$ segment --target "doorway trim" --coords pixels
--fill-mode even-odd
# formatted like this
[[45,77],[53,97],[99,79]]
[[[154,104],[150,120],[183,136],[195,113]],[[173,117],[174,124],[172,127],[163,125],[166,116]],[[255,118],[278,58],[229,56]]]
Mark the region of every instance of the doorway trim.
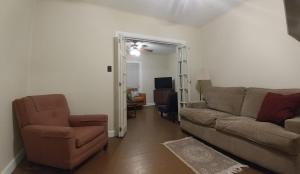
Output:
[[[119,76],[116,77],[118,83],[116,86],[118,92],[115,93],[115,98],[118,99],[118,106],[114,110],[118,112],[115,115],[115,123],[117,132],[116,134],[120,137],[124,137],[127,131],[127,108],[124,108],[124,105],[127,105],[127,101],[121,93],[126,85],[123,79],[124,74],[126,77],[126,72],[121,68],[126,60],[126,56],[127,52],[124,49],[126,40],[136,40],[148,42],[159,43],[164,44],[173,45],[177,47],[176,52],[177,57],[176,62],[181,65],[182,62],[185,62],[188,66],[188,52],[189,48],[186,41],[172,39],[160,37],[132,33],[117,31],[115,34],[115,39],[116,43],[118,43],[115,51],[119,51],[121,50],[125,52],[118,52],[118,56],[114,59],[119,61],[116,66],[116,71]],[[177,92],[187,89],[189,96],[190,94],[190,86],[191,82],[190,78],[190,73],[186,73],[188,74],[184,74],[187,78],[185,83],[188,83],[189,87],[185,88],[178,88],[179,85],[176,86]],[[186,106],[187,102],[183,102],[178,100],[178,112],[182,106]],[[181,73],[181,68],[177,69],[179,76],[183,77]],[[184,56],[187,60],[182,60]],[[188,97],[187,101],[190,101],[190,97]],[[180,115],[178,119],[180,122]],[[176,80],[181,78],[177,77]],[[180,83],[184,83],[181,80]]]
[[115,37],[119,37],[121,35],[127,39],[135,39],[143,41],[159,43],[174,45],[187,45],[187,42],[185,41],[180,40],[172,39],[161,37],[152,36],[140,34],[132,33],[127,32],[117,31],[115,35]]

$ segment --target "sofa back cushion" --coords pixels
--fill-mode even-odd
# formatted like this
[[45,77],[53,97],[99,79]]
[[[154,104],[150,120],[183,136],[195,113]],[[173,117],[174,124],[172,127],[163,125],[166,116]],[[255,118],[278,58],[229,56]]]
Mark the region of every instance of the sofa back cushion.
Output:
[[289,95],[285,95],[274,93],[267,93],[262,104],[259,112],[257,117],[257,121],[268,122],[269,122],[283,126],[284,126],[284,122],[285,120],[293,118],[296,114],[297,110],[297,108],[300,108],[300,93],[293,94]]
[[64,95],[56,94],[48,95],[32,96],[19,99],[14,102],[14,107],[20,126],[23,127],[27,125],[43,125],[64,126],[69,126],[69,121],[68,121],[70,113],[69,112],[69,108],[66,100]]
[[245,88],[241,87],[211,87],[206,90],[206,97],[207,105],[209,108],[229,113],[235,115],[240,115],[241,109],[245,94]]
[[[300,89],[273,89],[255,88],[248,88],[246,94],[243,104],[241,114],[242,116],[246,116],[254,118],[257,118],[257,116],[262,104],[267,93],[271,92],[274,93],[287,95],[290,94],[299,93],[300,91]],[[299,108],[297,113],[300,114],[300,108]]]

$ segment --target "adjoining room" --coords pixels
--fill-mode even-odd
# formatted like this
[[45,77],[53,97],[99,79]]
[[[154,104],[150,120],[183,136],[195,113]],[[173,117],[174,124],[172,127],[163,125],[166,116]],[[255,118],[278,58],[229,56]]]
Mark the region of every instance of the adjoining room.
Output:
[[[159,111],[161,105],[168,105],[168,102],[173,102],[169,104],[170,112],[174,112],[173,119],[176,120],[178,111],[177,110],[177,95],[176,91],[177,71],[177,58],[176,51],[177,49],[175,45],[161,44],[162,43],[141,42],[136,40],[130,41],[130,39],[127,43],[128,50],[127,67],[127,94],[128,98],[127,103],[128,111],[133,110],[133,114],[137,114],[135,112],[136,109],[142,109],[145,107],[151,107]],[[166,97],[157,94],[159,90],[163,90],[167,91]],[[171,95],[175,95],[172,100],[170,99]],[[166,113],[170,113],[167,112],[169,108],[166,108]]]

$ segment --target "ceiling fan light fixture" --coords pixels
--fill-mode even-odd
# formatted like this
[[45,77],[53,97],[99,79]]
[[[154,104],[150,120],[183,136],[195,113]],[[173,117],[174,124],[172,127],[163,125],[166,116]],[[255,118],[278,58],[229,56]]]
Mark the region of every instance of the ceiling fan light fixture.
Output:
[[139,42],[137,42],[136,45],[137,49],[139,49],[143,48],[143,43]]
[[136,48],[131,48],[130,51],[130,55],[133,56],[139,57],[141,54],[141,52]]

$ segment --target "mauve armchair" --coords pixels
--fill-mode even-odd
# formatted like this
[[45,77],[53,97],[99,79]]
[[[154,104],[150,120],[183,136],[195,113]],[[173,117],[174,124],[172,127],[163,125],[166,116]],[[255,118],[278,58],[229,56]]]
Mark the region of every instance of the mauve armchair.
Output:
[[28,161],[35,163],[54,167],[64,169],[71,170],[78,165],[87,159],[92,155],[103,148],[106,149],[108,143],[107,120],[107,115],[83,115],[71,116],[65,96],[60,94],[49,95],[31,96],[15,100],[13,103],[13,107],[17,118],[26,154]]

